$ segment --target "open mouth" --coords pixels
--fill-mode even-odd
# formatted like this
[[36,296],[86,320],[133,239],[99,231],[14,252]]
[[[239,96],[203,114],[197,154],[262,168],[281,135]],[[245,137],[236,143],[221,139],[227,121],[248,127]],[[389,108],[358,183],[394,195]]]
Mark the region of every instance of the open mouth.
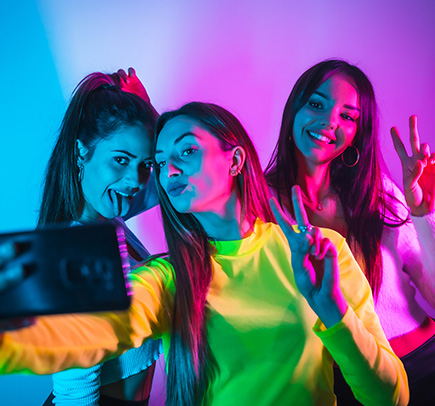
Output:
[[307,131],[308,135],[312,138],[319,142],[326,144],[330,144],[334,142],[332,139],[324,135],[311,131]]
[[120,216],[126,214],[130,206],[130,204],[135,194],[136,193],[128,193],[113,189],[112,188],[109,192],[110,199],[113,207],[115,216]]

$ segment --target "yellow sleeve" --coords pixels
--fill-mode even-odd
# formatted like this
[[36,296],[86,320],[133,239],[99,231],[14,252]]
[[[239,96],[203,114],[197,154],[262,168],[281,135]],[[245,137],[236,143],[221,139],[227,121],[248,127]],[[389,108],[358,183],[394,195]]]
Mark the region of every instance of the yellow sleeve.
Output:
[[30,327],[2,334],[0,345],[0,374],[25,373],[48,374],[74,367],[82,367],[87,368],[113,357],[118,356],[130,348],[140,346],[146,338],[158,338],[170,329],[169,318],[175,288],[172,267],[164,259],[158,259],[147,265],[136,269],[130,276],[133,286],[132,304],[127,312],[110,312],[74,314],[38,317],[36,324]]
[[318,319],[313,329],[321,340],[332,357],[339,366],[347,382],[351,388],[355,396],[361,403],[369,405],[407,405],[409,400],[409,392],[406,372],[401,361],[393,352],[386,338],[374,309],[373,299],[370,287],[344,239],[336,233],[323,230],[323,234],[334,242],[338,249],[338,257],[340,273],[340,283],[342,291],[349,305],[347,312],[341,321],[328,329]]

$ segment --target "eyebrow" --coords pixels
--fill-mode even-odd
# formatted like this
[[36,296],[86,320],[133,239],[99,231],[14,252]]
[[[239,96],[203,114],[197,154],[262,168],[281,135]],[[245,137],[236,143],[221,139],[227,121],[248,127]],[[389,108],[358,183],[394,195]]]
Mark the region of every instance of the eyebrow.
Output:
[[[113,149],[112,152],[121,152],[119,153],[127,155],[131,158],[136,159],[137,157],[137,156],[123,149]],[[144,161],[152,160],[152,158],[151,156],[144,158]]]
[[[197,138],[201,138],[198,135],[191,132],[187,132],[185,133],[184,133],[175,139],[174,144],[175,144],[179,143],[182,139],[188,136],[193,136]],[[161,150],[157,150],[156,149],[155,154],[161,153],[165,152]]]
[[[327,95],[319,91],[315,91],[312,93],[319,95],[324,98],[327,99],[331,99]],[[356,110],[359,112],[360,112],[360,108],[350,105],[346,104],[345,103],[344,107],[349,109]]]

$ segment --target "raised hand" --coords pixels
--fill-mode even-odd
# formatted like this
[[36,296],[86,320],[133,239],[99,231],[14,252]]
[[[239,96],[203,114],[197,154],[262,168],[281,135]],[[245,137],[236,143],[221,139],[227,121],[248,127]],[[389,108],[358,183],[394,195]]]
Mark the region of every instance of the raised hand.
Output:
[[417,125],[417,117],[414,115],[409,118],[410,139],[412,155],[408,156],[406,149],[400,137],[396,127],[391,128],[391,134],[393,141],[394,147],[401,161],[403,174],[403,184],[406,201],[413,215],[418,216],[422,216],[434,211],[435,207],[435,153],[430,154],[430,148],[428,144],[424,143],[420,145],[420,140]]
[[123,69],[119,69],[117,72],[120,78],[120,86],[123,91],[127,92],[132,93],[142,98],[146,102],[151,104],[149,96],[144,86],[140,80],[137,76],[134,68],[130,67],[128,69],[128,75]]
[[279,225],[283,231],[289,243],[291,252],[291,261],[295,279],[298,289],[327,328],[333,325],[342,319],[347,309],[347,303],[341,291],[339,283],[339,275],[337,253],[335,246],[328,239],[323,237],[319,229],[310,225],[303,203],[299,186],[293,186],[292,191],[292,200],[299,232],[295,231],[275,199],[271,199],[271,206]]

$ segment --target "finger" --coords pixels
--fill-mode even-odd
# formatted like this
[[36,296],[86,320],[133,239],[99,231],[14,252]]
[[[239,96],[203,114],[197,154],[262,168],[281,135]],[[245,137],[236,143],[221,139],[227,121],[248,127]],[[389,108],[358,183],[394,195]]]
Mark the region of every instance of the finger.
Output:
[[420,147],[420,155],[422,159],[426,158],[426,160],[430,158],[430,146],[426,143],[422,143]]
[[13,259],[16,255],[16,251],[15,244],[11,242],[2,242],[0,245],[0,268],[9,261]]
[[135,69],[133,67],[129,67],[128,70],[128,75],[131,77],[135,77],[136,75]]
[[432,165],[434,165],[435,163],[435,152],[433,152],[430,157],[429,159],[429,163]]
[[317,227],[313,227],[312,232],[311,230],[310,234],[313,238],[312,243],[310,250],[310,254],[316,257],[316,259],[320,251],[320,246],[321,242],[323,239],[323,237],[320,231]]
[[296,185],[292,187],[292,201],[295,214],[295,219],[298,225],[306,226],[310,225],[307,214],[305,208],[303,204],[300,187]]
[[403,143],[399,135],[398,131],[396,127],[392,127],[390,131],[391,134],[394,147],[399,157],[402,162],[406,160],[408,158],[408,154],[407,153]]
[[288,220],[286,216],[275,197],[273,197],[269,199],[269,202],[278,224],[281,228],[284,231],[288,230],[294,233],[293,227],[292,226]]
[[329,239],[325,238],[321,242],[320,247],[319,254],[317,258],[324,260],[324,273],[322,286],[337,287],[339,279],[337,256],[338,256],[336,248]]
[[8,268],[1,271],[0,276],[0,291],[8,288],[17,284],[24,279],[25,274],[24,270],[22,266],[14,266],[9,268]]
[[410,181],[409,185],[405,185],[403,186],[408,186],[411,191],[414,191],[417,186],[418,186],[418,182],[423,172],[425,166],[421,160],[418,160],[415,165],[414,169],[411,172],[410,177]]
[[417,125],[417,116],[413,115],[409,118],[410,139],[411,145],[411,146],[413,154],[418,154],[420,151],[420,142],[418,130]]
[[127,81],[127,76],[126,72],[122,69],[119,69],[117,72],[121,79],[125,82]]

